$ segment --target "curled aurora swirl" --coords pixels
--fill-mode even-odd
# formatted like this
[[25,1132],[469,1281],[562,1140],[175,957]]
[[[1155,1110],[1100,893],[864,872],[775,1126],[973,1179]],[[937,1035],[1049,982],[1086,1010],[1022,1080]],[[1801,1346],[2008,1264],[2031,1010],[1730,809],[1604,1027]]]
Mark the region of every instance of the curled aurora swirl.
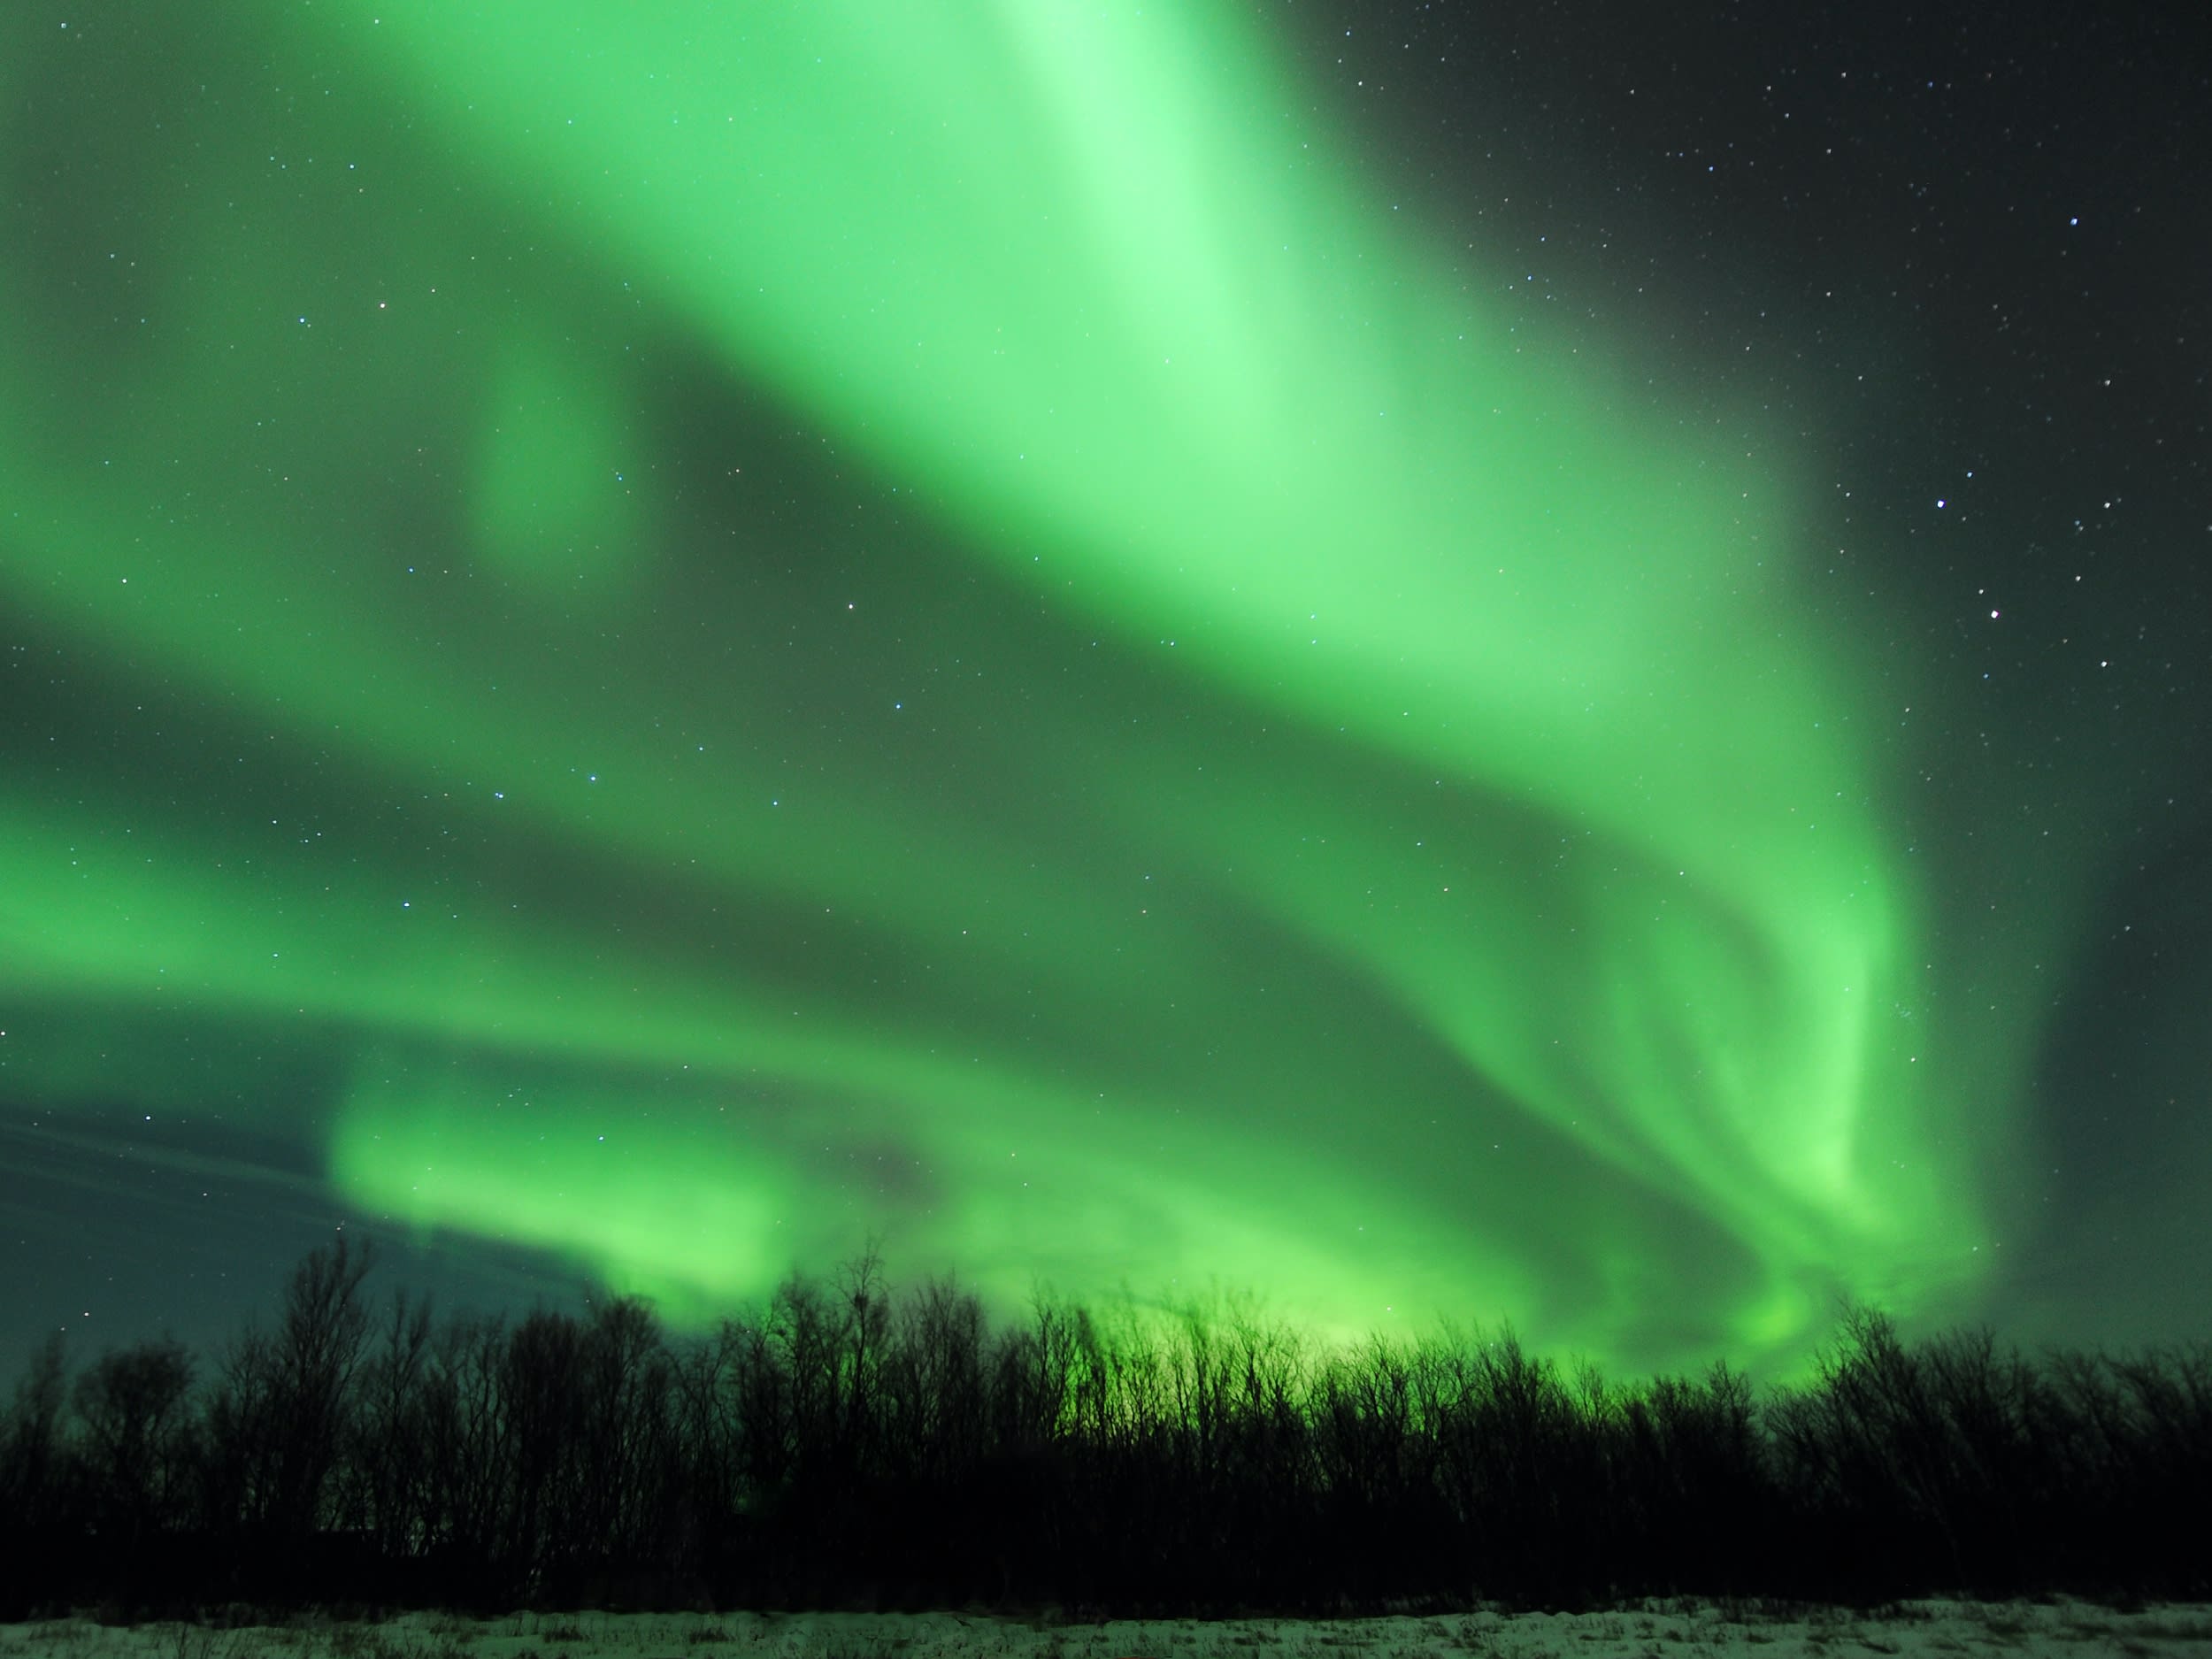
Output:
[[[369,1213],[544,1248],[693,1317],[882,1231],[895,1263],[953,1266],[992,1293],[1244,1285],[1327,1333],[1508,1317],[1534,1339],[1632,1363],[1793,1351],[1848,1292],[1908,1310],[1970,1285],[1983,1207],[1971,1114],[2008,1061],[1912,1018],[1932,968],[1924,907],[1869,718],[1882,694],[1795,596],[1805,491],[1470,275],[1459,242],[1379,198],[1261,35],[1227,18],[1025,4],[637,8],[390,4],[268,11],[237,38],[136,66],[169,125],[123,122],[90,163],[138,192],[104,222],[62,221],[4,267],[11,310],[56,323],[0,348],[8,607],[83,669],[72,706],[118,711],[0,806],[0,989],[35,1010],[16,1071],[41,1098],[213,1099],[324,1148],[335,1190]],[[117,294],[72,302],[62,272],[93,268]],[[271,1050],[302,1056],[286,1088],[264,1088]]]

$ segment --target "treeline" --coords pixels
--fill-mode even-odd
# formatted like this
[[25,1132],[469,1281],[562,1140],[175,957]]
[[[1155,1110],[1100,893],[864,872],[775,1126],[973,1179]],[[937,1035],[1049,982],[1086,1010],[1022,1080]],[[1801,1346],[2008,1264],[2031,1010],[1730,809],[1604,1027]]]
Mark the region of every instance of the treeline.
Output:
[[1809,1384],[1763,1394],[1731,1369],[1620,1386],[1527,1354],[1509,1333],[1317,1352],[1286,1328],[1193,1309],[1153,1326],[1040,1297],[1022,1322],[993,1329],[977,1296],[940,1281],[894,1299],[872,1250],[828,1283],[794,1277],[762,1309],[701,1338],[673,1339],[641,1301],[610,1300],[584,1315],[435,1318],[422,1301],[363,1294],[369,1257],[340,1240],[296,1268],[273,1325],[246,1332],[208,1363],[166,1339],[107,1351],[72,1379],[57,1337],[18,1382],[0,1445],[0,1617],[97,1602],[171,1610],[220,1603],[1062,1607],[1072,1613],[1340,1612],[1487,1601],[1564,1606],[1668,1594],[1867,1602],[1941,1592],[2196,1597],[2212,1589],[2212,1353],[2202,1347],[2127,1358],[2061,1351],[2032,1363],[1976,1333],[1908,1346],[1879,1312],[1848,1312]]

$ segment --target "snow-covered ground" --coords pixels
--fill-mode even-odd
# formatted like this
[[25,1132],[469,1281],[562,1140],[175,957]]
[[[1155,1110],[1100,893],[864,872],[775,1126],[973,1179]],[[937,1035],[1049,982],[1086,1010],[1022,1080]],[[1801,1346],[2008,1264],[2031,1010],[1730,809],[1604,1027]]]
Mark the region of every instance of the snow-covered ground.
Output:
[[1701,1604],[1578,1615],[1479,1613],[1331,1621],[1168,1620],[1071,1624],[956,1614],[633,1615],[523,1613],[483,1620],[443,1613],[412,1614],[376,1624],[312,1620],[220,1629],[161,1622],[121,1628],[75,1618],[0,1626],[0,1659],[1609,1659],[1612,1655],[1766,1659],[1856,1659],[1862,1655],[2057,1656],[2212,1655],[2212,1606],[2163,1605],[2126,1614],[2078,1601],[1992,1603],[1924,1601],[1878,1614],[1819,1609],[1785,1614]]

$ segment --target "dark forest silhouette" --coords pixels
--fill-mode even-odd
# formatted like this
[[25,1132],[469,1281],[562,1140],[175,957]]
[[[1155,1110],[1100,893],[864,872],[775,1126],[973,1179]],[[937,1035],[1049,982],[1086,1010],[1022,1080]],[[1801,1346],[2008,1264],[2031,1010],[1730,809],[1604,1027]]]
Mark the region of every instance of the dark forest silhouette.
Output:
[[1976,1332],[1908,1345],[1878,1310],[1847,1309],[1810,1382],[1761,1394],[1730,1368],[1623,1386],[1528,1355],[1509,1333],[1319,1351],[1288,1328],[1193,1305],[1151,1331],[1040,1294],[1024,1320],[993,1330],[979,1297],[941,1279],[894,1298],[873,1248],[827,1282],[794,1276],[761,1308],[698,1338],[672,1338],[638,1299],[519,1318],[434,1317],[421,1300],[364,1293],[371,1256],[340,1238],[294,1270],[273,1325],[245,1331],[208,1363],[165,1337],[106,1352],[72,1379],[57,1334],[19,1379],[0,1444],[0,1617],[97,1602],[139,1611],[257,1604],[1063,1608],[1071,1614],[1339,1613],[1502,1604],[1571,1606],[1665,1594],[1872,1602],[1919,1594],[2201,1597],[2212,1581],[2212,1351],[2201,1345],[2129,1357],[2058,1350],[2032,1363]]

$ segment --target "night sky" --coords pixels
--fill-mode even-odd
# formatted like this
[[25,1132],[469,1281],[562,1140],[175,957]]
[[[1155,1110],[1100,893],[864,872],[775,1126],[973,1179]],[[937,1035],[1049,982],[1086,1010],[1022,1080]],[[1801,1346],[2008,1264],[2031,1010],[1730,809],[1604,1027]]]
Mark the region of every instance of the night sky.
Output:
[[880,1244],[895,1285],[951,1269],[1011,1311],[1039,1285],[1086,1299],[1238,1293],[1327,1339],[1495,1323],[1609,1368],[1801,1365],[1848,1295],[1926,1328],[1984,1320],[2025,1345],[2202,1336],[2212,1316],[2212,554],[2211,75],[2179,9],[1010,1],[781,4],[358,0],[73,6],[17,0],[0,35],[0,1363],[62,1325],[84,1354],[164,1328],[211,1343],[338,1226],[382,1246],[380,1276],[487,1310],[641,1291],[683,1328]]

